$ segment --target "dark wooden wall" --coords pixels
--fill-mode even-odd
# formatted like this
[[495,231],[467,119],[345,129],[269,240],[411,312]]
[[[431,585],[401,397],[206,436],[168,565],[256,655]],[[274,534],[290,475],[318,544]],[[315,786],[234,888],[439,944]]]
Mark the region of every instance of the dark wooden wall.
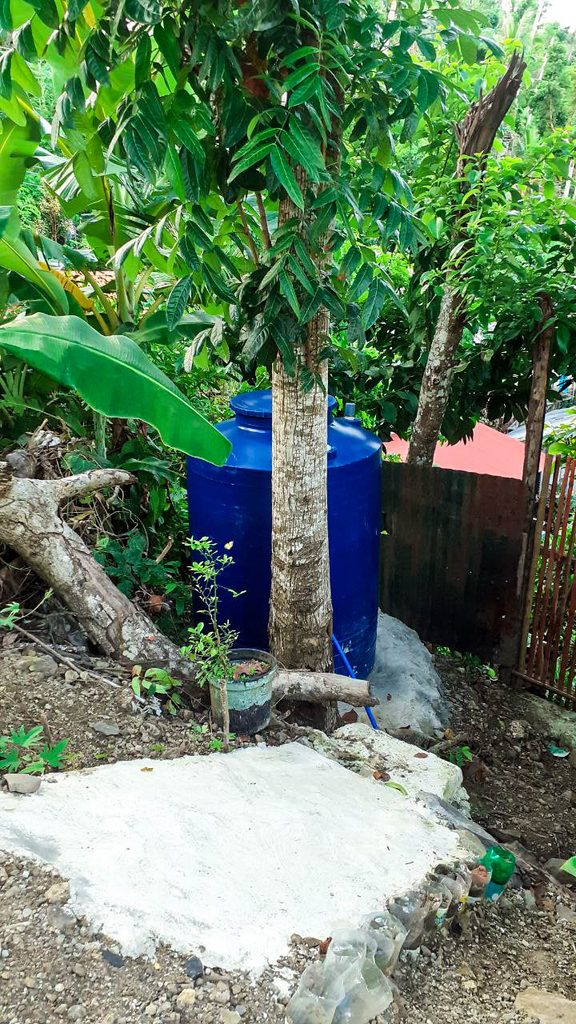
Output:
[[522,551],[524,492],[522,481],[457,471],[384,462],[383,466],[380,606],[382,610],[398,618],[416,630],[423,641],[478,655],[483,661],[515,668],[521,613],[517,597],[518,569]]

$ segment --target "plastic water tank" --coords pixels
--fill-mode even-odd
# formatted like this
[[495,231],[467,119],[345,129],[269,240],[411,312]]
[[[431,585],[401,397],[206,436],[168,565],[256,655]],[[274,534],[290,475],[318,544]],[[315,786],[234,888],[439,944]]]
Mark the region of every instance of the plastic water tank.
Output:
[[[271,392],[263,390],[240,394],[230,402],[235,417],[218,425],[232,443],[232,451],[224,467],[217,467],[198,459],[188,459],[188,492],[190,535],[196,538],[207,536],[216,542],[218,549],[230,553],[235,563],[221,575],[222,585],[243,593],[238,598],[223,592],[219,612],[239,633],[238,646],[268,649],[267,631],[271,577]],[[381,443],[377,437],[364,430],[352,414],[334,418],[335,398],[328,397],[328,501],[330,566],[335,635],[358,676],[364,679],[374,664],[378,608],[380,519]],[[337,654],[334,663],[337,671],[346,671]]]

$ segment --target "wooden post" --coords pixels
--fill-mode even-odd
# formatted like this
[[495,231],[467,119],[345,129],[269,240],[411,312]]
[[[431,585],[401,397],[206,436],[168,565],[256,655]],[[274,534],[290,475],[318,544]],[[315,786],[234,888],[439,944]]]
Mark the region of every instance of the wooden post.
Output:
[[550,297],[545,293],[540,293],[539,300],[542,316],[540,328],[534,341],[532,357],[532,378],[526,427],[525,453],[523,471],[523,481],[525,489],[525,523],[523,537],[523,551],[519,567],[518,583],[519,611],[519,643],[517,663],[519,670],[523,668],[524,648],[529,624],[533,579],[533,572],[539,538],[535,522],[535,507],[545,419],[550,356],[555,331],[553,318],[554,308]]

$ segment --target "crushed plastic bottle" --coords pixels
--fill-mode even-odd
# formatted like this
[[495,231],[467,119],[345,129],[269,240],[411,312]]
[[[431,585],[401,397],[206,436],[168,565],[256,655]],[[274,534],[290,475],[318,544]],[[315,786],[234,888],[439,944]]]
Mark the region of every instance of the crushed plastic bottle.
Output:
[[392,974],[407,935],[406,927],[397,919],[392,916],[387,910],[367,917],[363,922],[369,933],[376,943],[377,947],[374,956],[377,967],[388,977]]
[[366,929],[352,929],[335,933],[324,961],[310,965],[303,974],[297,990],[288,1004],[286,1012],[287,1018],[293,1024],[366,1024],[389,1006],[393,998],[391,984],[376,964],[377,942]]
[[411,950],[416,949],[421,943],[424,930],[425,922],[431,912],[436,912],[441,904],[441,896],[436,892],[428,892],[412,890],[406,894],[395,897],[388,901],[388,911],[404,925],[407,931],[407,935],[403,945],[404,949]]

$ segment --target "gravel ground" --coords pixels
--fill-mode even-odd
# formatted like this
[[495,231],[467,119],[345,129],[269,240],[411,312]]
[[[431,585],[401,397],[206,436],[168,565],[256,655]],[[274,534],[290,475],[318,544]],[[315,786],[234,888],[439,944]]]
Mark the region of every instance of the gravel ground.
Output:
[[[212,727],[209,712],[193,716],[186,709],[178,716],[143,714],[133,700],[129,672],[114,662],[78,654],[70,647],[56,649],[77,663],[77,671],[72,670],[31,646],[8,646],[0,654],[0,734],[12,729],[40,724],[54,740],[69,739],[66,767],[73,769],[83,768],[135,758],[172,758],[190,754],[210,754],[212,741],[221,735]],[[284,742],[299,732],[298,728],[284,724],[279,718],[265,737],[271,743]],[[94,680],[88,673],[88,668],[115,683],[116,688]],[[237,737],[231,745],[240,746],[255,742],[251,737]],[[104,735],[103,726],[115,734]]]
[[66,907],[68,896],[67,884],[55,874],[35,864],[10,857],[0,865],[0,1021],[4,1024],[59,1024],[70,1021],[82,1021],[86,1024],[141,1024],[149,1020],[155,1024],[232,1024],[283,1021],[287,993],[310,959],[318,954],[303,941],[294,945],[292,954],[278,963],[255,984],[246,975],[212,971],[195,978],[188,976],[198,973],[201,950],[190,951],[188,959],[164,948],[158,949],[155,961],[123,958],[117,946],[102,935],[93,933],[83,919],[76,919]]
[[[560,895],[558,890],[542,893],[536,906],[532,892],[508,893],[497,906],[470,919],[470,934],[445,939],[436,952],[423,950],[415,960],[403,960],[395,978],[400,991],[392,1019],[410,1024],[523,1024],[533,1019],[529,1014],[515,1010],[514,1004],[518,994],[532,987],[560,993],[571,1000],[576,1000],[576,902],[566,890]],[[576,1020],[576,1001],[573,1005],[574,1015],[566,1024]],[[546,1024],[557,1024],[552,1019]]]

